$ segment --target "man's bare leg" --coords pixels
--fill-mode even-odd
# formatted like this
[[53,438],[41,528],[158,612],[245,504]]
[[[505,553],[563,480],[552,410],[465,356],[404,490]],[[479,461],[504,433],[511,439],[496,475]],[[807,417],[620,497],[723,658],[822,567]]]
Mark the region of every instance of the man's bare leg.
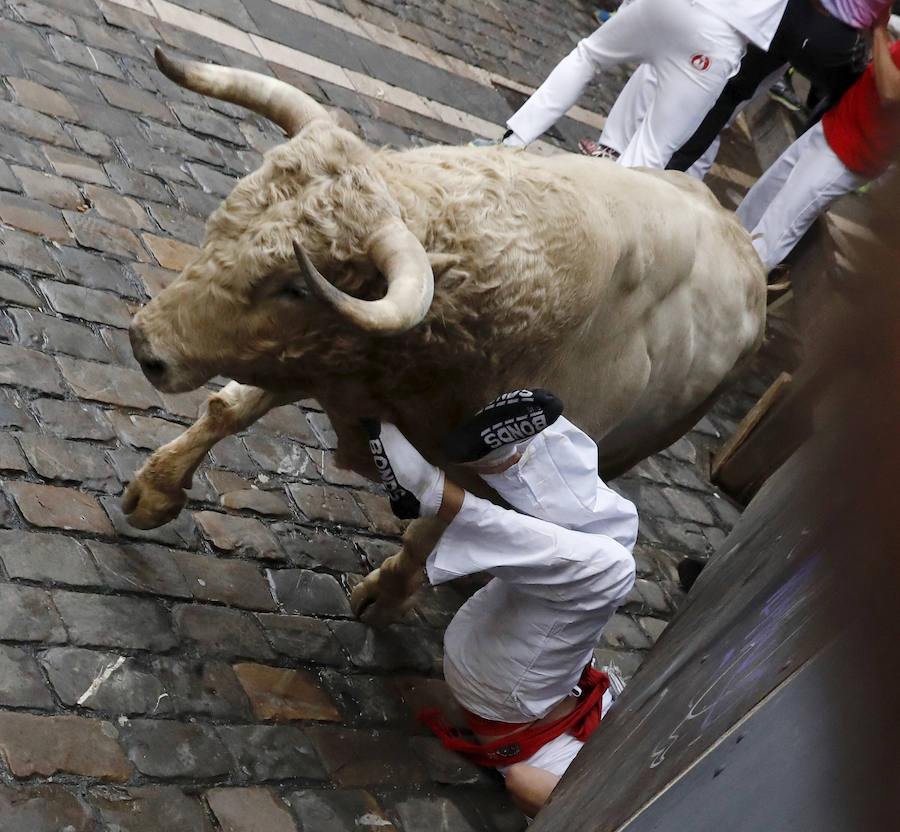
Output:
[[526,763],[517,763],[509,767],[506,776],[506,787],[514,803],[527,815],[533,818],[545,804],[550,794],[560,780],[559,776]]
[[143,529],[155,528],[175,518],[186,503],[194,472],[212,447],[222,439],[246,428],[273,408],[297,400],[302,394],[284,392],[275,393],[230,381],[223,389],[209,397],[206,410],[200,418],[179,437],[158,449],[138,472],[123,496],[122,507],[131,526]]

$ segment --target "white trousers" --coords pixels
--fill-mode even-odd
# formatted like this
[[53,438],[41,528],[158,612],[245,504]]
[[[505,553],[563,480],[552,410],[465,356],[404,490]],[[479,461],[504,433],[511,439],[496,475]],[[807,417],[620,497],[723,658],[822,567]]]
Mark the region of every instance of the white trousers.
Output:
[[691,0],[634,0],[576,46],[556,67],[538,89],[508,121],[507,126],[527,144],[535,139],[572,107],[596,72],[629,61],[651,64],[657,77],[656,93],[639,128],[628,143],[619,162],[625,165],[664,168],[672,154],[695,130],[730,78],[737,71],[748,41],[722,18]]
[[[641,64],[629,79],[611,109],[598,142],[617,151],[620,155],[618,162],[622,163],[622,155],[639,129],[657,94],[657,79],[655,69],[649,64]],[[705,152],[686,172],[702,182],[714,162],[720,146],[720,139],[717,137]]]
[[737,209],[736,216],[753,237],[753,244],[768,271],[782,262],[819,215],[837,198],[853,191],[866,183],[867,178],[848,169],[828,146],[821,121],[789,146],[753,186]]
[[599,640],[600,632],[634,584],[634,562],[631,552],[637,536],[638,520],[634,505],[607,487],[598,477],[596,444],[563,417],[532,440],[518,463],[501,473],[483,477],[515,510],[507,510],[467,493],[462,507],[426,563],[429,579],[435,583],[486,570],[494,577],[462,606],[447,628],[444,643],[444,675],[460,705],[485,719],[522,723],[541,718],[572,691]]

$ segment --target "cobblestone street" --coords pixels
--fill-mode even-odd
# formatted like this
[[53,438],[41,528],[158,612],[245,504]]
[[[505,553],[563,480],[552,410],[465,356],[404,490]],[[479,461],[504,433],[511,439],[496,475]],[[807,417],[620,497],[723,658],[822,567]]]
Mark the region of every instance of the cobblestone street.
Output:
[[[133,312],[175,277],[200,245],[207,214],[282,136],[275,125],[226,103],[203,99],[166,81],[153,63],[153,48],[276,75],[344,114],[340,117],[373,144],[465,143],[474,135],[499,136],[505,118],[594,24],[590,5],[572,0],[176,0],[0,0],[0,719],[0,832],[206,832],[520,832],[525,819],[507,800],[500,780],[447,751],[414,718],[426,704],[453,708],[441,674],[442,630],[477,582],[422,589],[404,621],[378,632],[351,617],[347,582],[374,569],[395,550],[400,526],[374,485],[334,464],[334,433],[314,400],[279,408],[241,435],[220,442],[195,476],[188,506],[175,521],[149,532],[129,527],[118,507],[124,487],[152,450],[180,434],[216,385],[184,395],[161,394],[148,383],[132,357],[126,329]],[[596,655],[631,678],[682,600],[674,565],[688,553],[706,558],[723,541],[740,511],[708,482],[708,457],[767,386],[765,372],[730,394],[684,438],[613,483],[642,513],[636,588],[607,629]],[[538,149],[545,153],[597,134],[626,73],[591,92]],[[733,190],[746,185],[752,175],[722,167],[713,172]]]

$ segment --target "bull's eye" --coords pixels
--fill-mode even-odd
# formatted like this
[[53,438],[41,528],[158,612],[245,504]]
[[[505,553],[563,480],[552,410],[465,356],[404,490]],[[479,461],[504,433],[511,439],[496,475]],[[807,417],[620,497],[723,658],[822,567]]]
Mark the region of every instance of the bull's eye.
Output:
[[306,293],[303,289],[292,283],[288,283],[280,290],[279,295],[281,297],[292,300],[300,300],[306,298]]

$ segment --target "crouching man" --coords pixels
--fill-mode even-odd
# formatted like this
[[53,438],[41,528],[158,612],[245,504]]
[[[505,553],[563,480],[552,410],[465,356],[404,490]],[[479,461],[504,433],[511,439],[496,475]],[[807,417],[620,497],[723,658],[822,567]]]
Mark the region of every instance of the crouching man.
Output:
[[422,717],[449,747],[481,764],[499,769],[515,802],[529,816],[535,815],[612,702],[609,678],[592,668],[592,655],[602,630],[634,584],[633,549],[639,524],[634,505],[607,487],[598,476],[596,444],[561,415],[562,403],[544,390],[524,390],[500,396],[452,434],[445,445],[450,460],[469,465],[514,508],[510,511],[468,493],[423,459],[392,424],[367,423],[372,451],[389,491],[395,512],[404,517],[437,516],[448,525],[426,565],[432,584],[487,571],[493,578],[461,607],[446,630],[444,642],[444,675],[478,742],[470,743],[448,728],[436,711]]

